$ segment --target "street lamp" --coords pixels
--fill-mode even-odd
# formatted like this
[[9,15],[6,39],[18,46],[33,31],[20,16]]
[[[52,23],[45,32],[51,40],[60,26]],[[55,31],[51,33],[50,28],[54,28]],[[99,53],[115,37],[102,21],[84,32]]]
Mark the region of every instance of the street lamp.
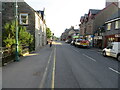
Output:
[[19,52],[18,47],[18,9],[17,0],[15,2],[15,18],[16,20],[15,21],[16,25],[15,23],[16,27],[16,48],[15,57],[15,61],[19,61],[19,55],[18,50]]

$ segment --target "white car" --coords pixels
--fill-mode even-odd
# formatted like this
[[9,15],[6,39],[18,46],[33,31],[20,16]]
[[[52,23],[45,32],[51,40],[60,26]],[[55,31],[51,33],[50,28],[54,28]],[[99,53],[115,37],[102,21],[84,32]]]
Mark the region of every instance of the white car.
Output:
[[102,52],[103,56],[109,56],[117,58],[117,60],[119,60],[120,62],[120,42],[112,42],[110,45],[105,48],[104,48]]

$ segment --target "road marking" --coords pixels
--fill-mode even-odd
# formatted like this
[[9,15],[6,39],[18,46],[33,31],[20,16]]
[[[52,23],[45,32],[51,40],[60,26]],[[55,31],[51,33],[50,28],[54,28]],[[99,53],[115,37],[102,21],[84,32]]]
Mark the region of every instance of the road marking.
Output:
[[80,52],[76,50],[72,48],[74,51],[78,52]]
[[118,74],[120,74],[120,72],[119,72],[116,70],[110,67],[108,68]]
[[87,56],[89,55],[83,54],[85,56],[93,61],[97,62],[96,61],[96,60],[91,57]]
[[56,61],[56,47],[55,45],[54,52],[54,59],[53,66],[52,79],[52,85],[51,86],[52,90],[54,90],[54,89],[55,85],[54,87],[55,82],[54,84],[55,78],[55,73]]
[[50,54],[49,58],[45,71],[43,75],[43,77],[40,84],[39,88],[45,88],[43,86],[45,82],[45,80],[47,73],[49,64],[52,56],[53,50],[52,50]]

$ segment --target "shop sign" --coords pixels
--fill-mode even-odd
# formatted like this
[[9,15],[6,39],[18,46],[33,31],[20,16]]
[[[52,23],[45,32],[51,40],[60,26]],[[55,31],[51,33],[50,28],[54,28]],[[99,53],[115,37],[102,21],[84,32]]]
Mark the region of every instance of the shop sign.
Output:
[[79,38],[79,36],[73,36],[73,38]]
[[102,36],[95,36],[94,39],[102,39]]
[[80,38],[83,38],[83,36],[80,36]]
[[102,40],[102,36],[98,36],[100,40],[101,38]]
[[120,34],[116,34],[115,37],[120,37]]
[[92,39],[94,36],[95,35],[91,35]]

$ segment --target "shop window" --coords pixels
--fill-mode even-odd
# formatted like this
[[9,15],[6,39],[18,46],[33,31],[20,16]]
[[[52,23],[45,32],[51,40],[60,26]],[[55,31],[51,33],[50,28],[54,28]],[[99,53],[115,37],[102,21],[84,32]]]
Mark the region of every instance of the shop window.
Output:
[[28,25],[28,14],[26,13],[21,13],[20,16],[20,24],[23,25]]
[[115,29],[119,29],[120,27],[120,20],[118,21],[116,21],[115,24]]
[[111,30],[111,23],[108,23],[107,26],[107,30]]

